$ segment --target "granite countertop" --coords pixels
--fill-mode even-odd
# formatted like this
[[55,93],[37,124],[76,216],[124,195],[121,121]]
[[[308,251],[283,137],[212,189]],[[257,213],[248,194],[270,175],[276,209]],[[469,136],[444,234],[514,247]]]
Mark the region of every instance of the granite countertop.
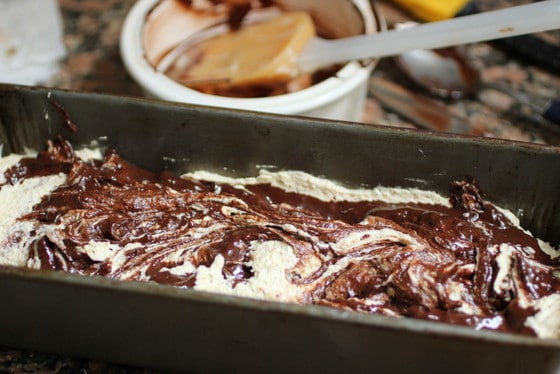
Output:
[[[60,73],[47,84],[57,88],[132,96],[142,96],[142,91],[126,72],[119,55],[118,43],[123,19],[135,0],[58,0],[64,23],[64,41],[68,53],[61,65]],[[560,74],[532,65],[489,43],[478,43],[464,47],[464,52],[479,72],[484,83],[501,85],[512,92],[523,96],[531,102],[541,103],[553,98],[560,98]],[[504,95],[487,88],[476,95],[458,100],[430,97],[445,105],[457,116],[468,119],[473,124],[482,124],[491,131],[484,135],[508,139],[538,142],[547,142],[546,136],[532,130],[539,125],[529,118],[511,117],[510,113],[504,112]],[[0,372],[24,373],[29,372],[54,373],[95,372],[116,373],[153,372],[148,370],[72,358],[66,358],[39,352],[18,350],[8,347],[0,347]],[[363,123],[403,127],[417,127],[413,123],[381,105],[374,97],[369,97],[363,115]],[[380,61],[373,73],[377,77],[382,77],[397,83],[421,95],[427,94],[400,73],[391,58]],[[477,5],[484,10],[528,2],[520,0],[503,1],[478,0]],[[389,23],[401,20],[403,14],[392,8],[384,8]],[[553,32],[543,36],[556,45],[560,45],[559,33]]]

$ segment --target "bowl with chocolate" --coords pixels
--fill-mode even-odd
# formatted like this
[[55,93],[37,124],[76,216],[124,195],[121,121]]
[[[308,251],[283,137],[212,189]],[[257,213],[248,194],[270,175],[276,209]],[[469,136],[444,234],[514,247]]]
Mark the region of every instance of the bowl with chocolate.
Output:
[[[228,69],[235,69],[245,63],[249,71],[260,69],[256,61],[267,61],[267,51],[275,55],[280,49],[284,55],[293,57],[303,45],[306,33],[332,39],[382,31],[384,23],[378,9],[374,8],[368,0],[330,0],[321,2],[280,0],[251,2],[158,0],[140,0],[131,9],[124,22],[120,45],[123,62],[130,74],[149,96],[166,100],[204,105],[292,115],[301,115],[343,120],[360,121],[365,103],[367,81],[376,61],[356,61],[329,67],[310,73],[292,72],[268,77],[261,74],[258,79],[222,79],[218,76],[192,79],[198,63],[212,53],[217,56],[214,60],[225,61]],[[250,53],[239,62],[235,46],[227,41],[211,50],[197,48],[197,40],[212,39],[201,35],[212,35],[212,29],[217,33],[239,35],[238,45],[251,45]],[[303,13],[308,21],[308,25],[293,19]],[[275,60],[277,70],[286,70],[284,64]],[[295,34],[289,40],[283,39],[287,33]],[[280,19],[274,26],[259,26],[273,22]],[[291,16],[295,26],[288,24]],[[292,32],[297,26],[299,32]]]

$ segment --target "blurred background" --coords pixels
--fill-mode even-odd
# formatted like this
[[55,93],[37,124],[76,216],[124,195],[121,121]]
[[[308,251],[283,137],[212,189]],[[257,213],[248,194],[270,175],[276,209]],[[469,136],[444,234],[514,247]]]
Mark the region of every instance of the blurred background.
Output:
[[[483,87],[459,99],[443,98],[433,95],[405,75],[392,58],[382,59],[371,76],[395,83],[420,97],[420,104],[425,97],[445,105],[450,114],[480,130],[484,136],[543,143],[560,144],[559,125],[551,126],[550,121],[542,121],[539,114],[533,112],[546,108],[552,99],[560,99],[560,30],[531,36],[540,39],[555,55],[540,56],[542,45],[528,45],[523,53],[518,52],[521,41],[478,43],[457,48],[479,75]],[[63,41],[68,53],[60,64],[60,71],[46,83],[51,87],[128,95],[142,95],[140,88],[130,77],[123,66],[118,50],[119,36],[123,20],[135,0],[58,0],[63,23]],[[409,115],[382,102],[371,93],[362,117],[365,123],[404,127],[426,127],[430,123],[418,123],[421,116]],[[395,3],[389,0],[377,0],[378,4],[389,28],[406,21],[423,21]],[[466,4],[480,11],[492,10],[531,2],[526,0],[476,0]],[[514,94],[515,100],[503,92]],[[518,105],[520,101],[532,105]],[[375,80],[374,85],[380,82]],[[511,110],[514,105],[517,109]]]
[[[553,121],[544,119],[542,114],[556,100],[556,116],[560,117],[560,41],[560,29],[555,31],[531,35],[527,40],[519,37],[486,43],[476,43],[455,48],[446,57],[454,59],[460,70],[469,70],[462,78],[469,87],[468,92],[447,97],[435,94],[411,78],[393,58],[381,59],[372,75],[367,103],[361,121],[369,124],[430,129],[445,132],[450,122],[458,122],[470,127],[476,135],[560,145],[559,117]],[[6,3],[23,8],[22,4],[29,3],[29,9],[36,9],[38,4],[51,3],[58,7],[60,33],[37,30],[41,38],[48,38],[53,46],[42,54],[57,60],[57,66],[50,65],[46,71],[39,71],[43,77],[37,84],[56,88],[134,96],[143,96],[142,90],[127,73],[119,53],[119,39],[123,21],[136,0],[51,0],[47,2],[0,0],[0,6],[6,8]],[[378,0],[373,3],[380,9],[389,29],[410,21],[420,22],[429,21],[432,14],[413,4],[430,4],[436,8],[448,9],[451,3],[459,4],[463,14],[493,10],[531,2],[527,0],[458,0],[448,1]],[[47,49],[47,45],[36,36],[21,43],[33,44],[34,50]],[[36,15],[43,23],[48,22],[52,15]],[[387,99],[387,95],[400,96],[398,103]],[[25,50],[22,45],[5,51],[7,55],[18,49]],[[31,75],[24,71],[19,75],[30,79]],[[2,81],[2,60],[0,55],[0,81]],[[23,23],[14,22],[11,28],[15,29]],[[0,23],[0,48],[2,45],[2,27]],[[53,25],[43,25],[53,30]]]

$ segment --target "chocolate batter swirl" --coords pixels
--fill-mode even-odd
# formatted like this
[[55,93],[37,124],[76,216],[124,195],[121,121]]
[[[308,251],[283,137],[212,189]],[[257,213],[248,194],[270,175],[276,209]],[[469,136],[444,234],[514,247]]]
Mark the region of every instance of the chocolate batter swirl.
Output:
[[[473,178],[451,183],[451,206],[423,204],[392,204],[379,201],[327,202],[301,194],[288,192],[266,184],[238,186],[180,178],[169,173],[152,173],[128,164],[113,151],[107,152],[103,160],[86,162],[77,158],[67,142],[59,140],[35,158],[25,158],[5,173],[7,183],[15,185],[27,178],[62,173],[69,175],[66,183],[44,198],[23,220],[34,221],[47,228],[30,249],[29,264],[40,264],[41,268],[130,280],[149,281],[190,288],[198,286],[201,268],[207,269],[222,261],[220,280],[236,291],[256,277],[255,243],[281,243],[296,260],[283,273],[286,281],[296,292],[287,292],[289,296],[268,296],[276,300],[324,305],[392,316],[402,316],[454,323],[485,329],[534,334],[523,322],[536,312],[533,301],[560,291],[560,281],[554,274],[560,264],[541,251],[536,239],[515,225],[499,210],[485,200]],[[103,243],[103,250],[94,246]]]

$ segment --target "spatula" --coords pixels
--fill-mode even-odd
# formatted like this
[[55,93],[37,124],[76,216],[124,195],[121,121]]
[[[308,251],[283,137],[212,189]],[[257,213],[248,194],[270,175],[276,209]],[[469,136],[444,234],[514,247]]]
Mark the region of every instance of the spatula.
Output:
[[[349,61],[392,56],[416,49],[432,49],[502,38],[551,30],[560,28],[560,0],[548,0],[442,21],[426,23],[413,28],[391,31],[375,34],[328,40],[319,38],[306,26],[310,20],[305,17],[297,16],[288,27],[281,28],[281,32],[273,28],[264,31],[259,28],[274,20],[248,25],[243,32],[228,33],[227,37],[233,39],[221,43],[218,55],[212,56],[205,48],[199,49],[198,57],[183,61],[186,73],[184,80],[191,81],[220,81],[241,84],[272,80],[309,73],[326,66]],[[166,68],[180,56],[180,52],[197,50],[194,44],[182,43],[181,49],[172,52],[166,59]],[[284,38],[284,44],[276,42],[276,45],[283,45],[280,49],[269,48],[268,53],[253,54],[257,49],[261,52],[273,43],[266,43],[267,33]],[[211,45],[227,35],[221,35],[201,42]],[[236,38],[246,38],[242,42]],[[257,43],[257,39],[265,41]]]

